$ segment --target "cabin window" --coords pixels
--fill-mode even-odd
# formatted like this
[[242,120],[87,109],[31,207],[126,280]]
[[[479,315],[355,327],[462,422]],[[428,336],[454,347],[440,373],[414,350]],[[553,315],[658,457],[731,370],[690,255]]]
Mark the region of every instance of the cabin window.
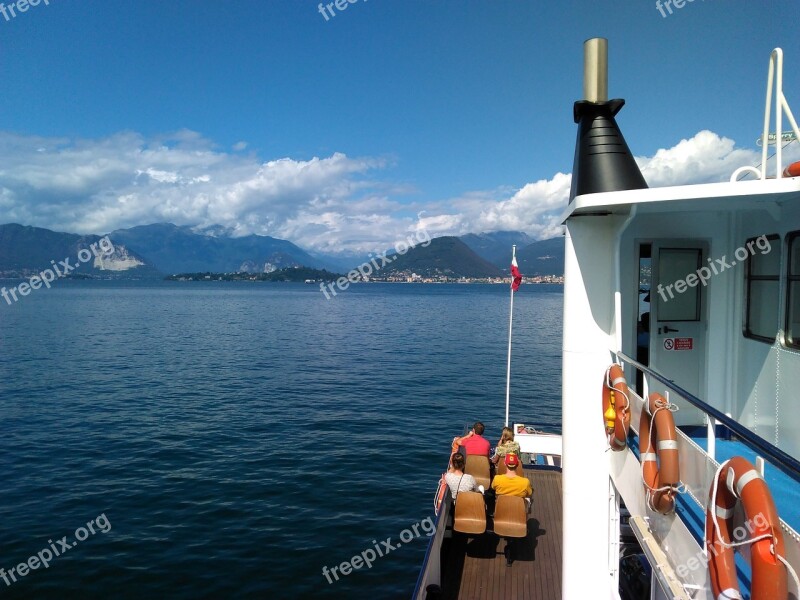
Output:
[[[746,263],[746,318],[744,336],[770,343],[774,342],[778,329],[780,270],[780,247],[778,234],[747,239],[745,246],[752,249]],[[764,244],[765,238],[768,244]]]
[[788,291],[787,302],[786,337],[787,345],[794,347],[800,347],[800,232],[795,232],[789,235],[788,242],[789,252],[787,286]]

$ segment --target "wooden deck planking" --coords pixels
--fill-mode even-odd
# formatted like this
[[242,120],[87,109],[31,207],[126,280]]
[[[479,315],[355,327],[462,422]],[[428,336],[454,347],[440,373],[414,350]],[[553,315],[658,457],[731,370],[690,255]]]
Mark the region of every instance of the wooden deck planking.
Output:
[[490,532],[471,538],[456,533],[450,542],[444,561],[444,598],[469,600],[542,599],[550,600],[561,597],[562,518],[561,475],[560,471],[526,470],[525,474],[531,482],[534,489],[534,505],[528,521],[528,537],[515,541],[513,566],[507,567],[503,552],[507,541]]

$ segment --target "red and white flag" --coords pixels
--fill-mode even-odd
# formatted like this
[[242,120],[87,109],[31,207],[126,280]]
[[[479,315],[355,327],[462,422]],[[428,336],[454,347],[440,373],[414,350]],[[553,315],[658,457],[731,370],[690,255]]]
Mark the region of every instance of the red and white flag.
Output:
[[517,291],[522,281],[522,276],[518,268],[518,265],[515,256],[512,256],[511,269],[512,280],[511,287],[512,291]]

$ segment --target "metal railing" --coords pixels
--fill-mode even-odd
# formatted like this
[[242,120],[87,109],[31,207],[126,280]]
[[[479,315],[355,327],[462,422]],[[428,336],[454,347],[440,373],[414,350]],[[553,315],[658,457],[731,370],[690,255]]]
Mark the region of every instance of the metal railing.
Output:
[[767,178],[767,167],[772,96],[774,91],[775,96],[776,178],[780,180],[784,176],[782,172],[782,135],[783,119],[784,113],[798,141],[800,138],[800,129],[792,113],[783,91],[783,52],[781,48],[775,48],[770,55],[767,86],[763,133],[761,139],[763,147],[761,168],[746,166],[737,169],[729,180],[734,183],[742,172],[750,172],[763,181]]
[[785,452],[756,434],[752,431],[737,421],[701,400],[662,375],[621,352],[616,352],[615,355],[621,360],[661,383],[707,415],[710,419],[714,419],[733,433],[745,444],[768,460],[775,466],[798,482],[800,482],[800,462]]

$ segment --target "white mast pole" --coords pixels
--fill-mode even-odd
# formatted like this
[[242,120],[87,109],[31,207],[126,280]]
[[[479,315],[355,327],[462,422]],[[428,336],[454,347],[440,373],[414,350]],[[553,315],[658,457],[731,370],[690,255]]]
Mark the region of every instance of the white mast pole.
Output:
[[[509,414],[510,392],[511,355],[512,345],[513,306],[514,297],[513,280],[513,273],[511,277],[510,296],[509,329],[508,342],[507,375],[506,396],[505,419],[505,426],[509,427]],[[515,253],[516,245],[512,245],[512,264],[515,259]]]

